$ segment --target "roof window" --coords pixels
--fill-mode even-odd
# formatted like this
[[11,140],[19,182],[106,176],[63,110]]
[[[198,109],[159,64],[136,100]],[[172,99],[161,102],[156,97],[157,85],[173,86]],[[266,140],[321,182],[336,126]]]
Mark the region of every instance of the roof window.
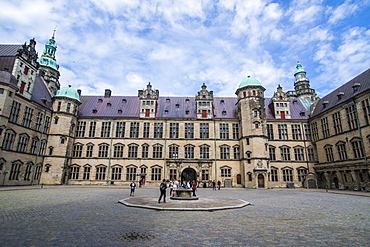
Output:
[[352,87],[353,88],[353,92],[357,92],[361,85],[360,83],[354,83]]
[[122,110],[120,108],[118,111],[118,114],[122,114]]
[[220,100],[220,103],[223,104],[225,103],[224,100]]
[[166,103],[170,103],[170,99],[168,97],[166,100]]
[[191,100],[187,99],[186,98],[185,103],[189,103],[190,101]]
[[127,103],[127,100],[126,99],[122,99],[122,103]]
[[92,112],[93,113],[97,113],[97,109],[93,109]]
[[305,112],[301,111],[300,114],[300,116],[305,116]]
[[98,103],[102,103],[104,101],[102,99],[98,99]]
[[111,103],[107,103],[107,107],[111,107],[112,106]]
[[226,115],[228,113],[225,111],[226,110],[222,111],[222,115]]
[[326,108],[329,103],[329,101],[325,101],[322,103],[324,110]]
[[179,108],[180,105],[178,103],[174,106],[177,108]]
[[342,92],[338,92],[338,95],[337,93],[338,100],[341,100],[343,97],[344,96],[344,92],[340,91]]

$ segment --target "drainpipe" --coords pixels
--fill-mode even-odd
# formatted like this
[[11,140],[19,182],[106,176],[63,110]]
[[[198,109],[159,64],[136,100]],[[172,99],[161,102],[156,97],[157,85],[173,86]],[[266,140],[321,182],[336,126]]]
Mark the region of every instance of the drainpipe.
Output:
[[110,133],[111,131],[110,136],[110,147],[108,159],[108,168],[106,181],[106,185],[109,185],[109,181],[111,166],[112,147],[113,135],[114,131],[113,133],[114,127],[114,122],[112,118],[111,122],[111,126],[112,126]]
[[367,156],[365,150],[363,139],[360,123],[358,116],[357,108],[355,99],[353,99],[355,114],[355,116],[357,120],[357,127],[360,135],[360,139],[362,144],[362,151],[364,155],[364,159],[366,163],[367,161]]

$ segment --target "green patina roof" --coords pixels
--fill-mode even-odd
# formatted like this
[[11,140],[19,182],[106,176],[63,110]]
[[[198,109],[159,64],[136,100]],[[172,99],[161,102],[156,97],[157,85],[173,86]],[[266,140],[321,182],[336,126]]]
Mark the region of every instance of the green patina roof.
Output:
[[248,77],[242,80],[239,85],[238,89],[248,86],[262,86],[262,84],[256,79],[250,76],[248,76]]
[[55,56],[56,51],[57,47],[55,43],[55,37],[54,39],[55,33],[55,29],[53,35],[49,40],[49,43],[45,45],[45,47],[43,53],[39,59],[38,60],[39,64],[41,65],[50,67],[56,70],[60,69],[59,68],[59,66],[56,61]]
[[295,75],[299,73],[306,73],[306,72],[303,68],[299,61],[298,61],[296,66],[296,70],[294,74]]
[[70,86],[68,87],[64,87],[57,91],[56,95],[53,97],[65,97],[69,98],[74,99],[80,102],[80,96],[77,91]]

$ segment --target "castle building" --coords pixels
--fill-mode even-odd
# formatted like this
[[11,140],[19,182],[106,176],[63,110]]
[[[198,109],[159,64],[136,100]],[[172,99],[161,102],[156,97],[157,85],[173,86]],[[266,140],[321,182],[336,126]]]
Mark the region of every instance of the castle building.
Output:
[[112,96],[111,89],[106,89],[104,94],[96,96],[83,95],[81,91],[68,87],[59,87],[59,68],[55,55],[56,51],[55,32],[40,56],[35,51],[36,41],[32,39],[23,45],[0,45],[0,186],[45,184],[126,185],[134,180],[145,179],[147,184],[159,184],[162,179],[177,179],[183,181],[197,181],[200,187],[210,186],[211,182],[220,180],[225,187],[266,188],[286,187],[331,188],[370,191],[370,69],[364,72],[319,100],[300,62],[296,65],[294,91],[284,92],[280,84],[271,98],[265,97],[265,89],[260,81],[249,76],[241,81],[236,89],[236,96],[224,97],[215,97],[204,82],[193,97],[160,96],[159,92],[150,82],[134,96]]

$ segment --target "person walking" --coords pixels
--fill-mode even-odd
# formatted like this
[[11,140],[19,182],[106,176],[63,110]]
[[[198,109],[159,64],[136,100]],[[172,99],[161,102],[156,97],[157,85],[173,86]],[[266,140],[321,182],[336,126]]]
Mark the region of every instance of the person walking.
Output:
[[218,180],[217,185],[218,190],[220,190],[221,182],[222,181]]
[[133,180],[130,185],[131,191],[130,192],[130,196],[134,196],[136,185],[136,184]]
[[162,182],[160,185],[160,196],[158,200],[158,202],[159,204],[163,196],[163,201],[165,204],[166,200],[166,192],[167,186],[166,181],[164,178]]
[[172,193],[173,191],[172,196],[172,197],[176,197],[176,193],[178,192],[176,192],[179,186],[179,182],[175,179],[174,183],[173,184]]
[[214,190],[216,190],[216,184],[215,180],[212,181],[213,189]]
[[197,188],[197,184],[196,184],[195,180],[193,180],[191,185],[192,191],[193,194],[192,194],[195,198],[196,196],[195,192]]

